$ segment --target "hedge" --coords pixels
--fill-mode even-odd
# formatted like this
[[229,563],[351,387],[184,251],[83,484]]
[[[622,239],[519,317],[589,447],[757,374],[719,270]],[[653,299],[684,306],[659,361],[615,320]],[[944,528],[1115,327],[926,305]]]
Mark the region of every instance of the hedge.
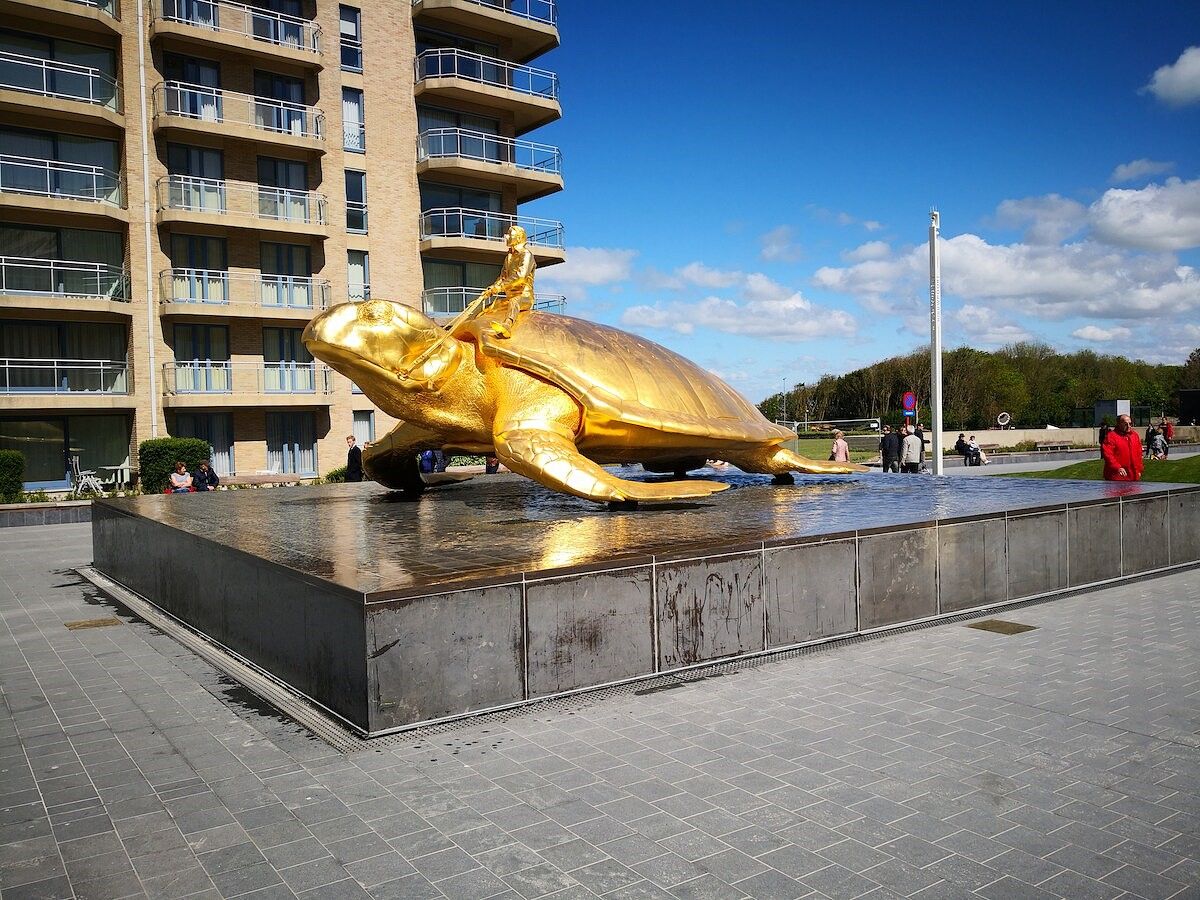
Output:
[[138,454],[141,486],[144,493],[161,493],[168,485],[169,477],[173,472],[177,461],[184,462],[189,472],[195,471],[201,462],[210,461],[211,448],[207,441],[196,438],[177,438],[169,437],[143,441],[139,446]]
[[331,470],[325,475],[323,480],[327,483],[345,483],[346,479],[346,466],[342,466]]
[[0,502],[7,503],[19,503],[23,492],[25,461],[23,454],[14,450],[0,450]]

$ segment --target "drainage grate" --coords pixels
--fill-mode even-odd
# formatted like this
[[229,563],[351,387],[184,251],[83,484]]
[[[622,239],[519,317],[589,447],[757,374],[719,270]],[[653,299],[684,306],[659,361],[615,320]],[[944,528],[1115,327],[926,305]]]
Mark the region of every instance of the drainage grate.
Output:
[[65,627],[69,630],[75,630],[106,627],[122,624],[121,619],[114,617],[106,617],[94,619],[68,622],[64,623]]
[[1029,625],[998,619],[987,619],[967,624],[965,627],[1006,635],[1013,635],[1036,629],[1036,626]]

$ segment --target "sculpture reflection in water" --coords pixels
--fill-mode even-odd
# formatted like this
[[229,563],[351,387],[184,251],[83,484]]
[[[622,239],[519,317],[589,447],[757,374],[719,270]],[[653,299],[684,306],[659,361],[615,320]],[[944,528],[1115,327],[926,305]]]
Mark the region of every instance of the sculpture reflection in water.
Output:
[[[533,267],[505,264],[513,279],[501,278],[444,329],[419,311],[397,302],[378,299],[335,306],[313,319],[303,333],[307,350],[356,383],[376,405],[402,422],[363,453],[364,470],[376,482],[416,495],[424,488],[415,455],[424,449],[439,449],[446,453],[494,454],[510,469],[551,488],[597,502],[662,501],[705,497],[725,489],[726,483],[696,479],[646,482],[623,479],[602,467],[612,463],[640,463],[651,471],[679,474],[704,467],[707,459],[723,459],[748,472],[770,474],[787,481],[793,471],[836,474],[866,471],[859,465],[806,459],[783,446],[795,434],[766,420],[753,405],[715,376],[669,350],[637,336],[604,325],[525,308],[533,290]],[[509,234],[510,255],[528,251],[520,234]]]

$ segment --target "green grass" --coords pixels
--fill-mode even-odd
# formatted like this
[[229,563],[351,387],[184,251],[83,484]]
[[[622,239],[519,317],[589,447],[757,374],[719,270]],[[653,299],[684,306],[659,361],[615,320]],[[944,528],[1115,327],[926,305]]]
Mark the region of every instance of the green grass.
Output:
[[[828,459],[833,440],[832,435],[828,438],[808,438],[787,442],[786,445],[795,452],[810,459],[821,460]],[[878,452],[861,451],[850,448],[850,461],[858,462],[878,457]]]
[[[1200,454],[1183,459],[1159,461],[1147,460],[1142,478],[1144,481],[1185,483],[1200,483]],[[1010,477],[1054,479],[1102,480],[1102,462],[1098,457],[1098,450],[1096,459],[1070,464],[1057,469],[1035,472],[1013,473]]]

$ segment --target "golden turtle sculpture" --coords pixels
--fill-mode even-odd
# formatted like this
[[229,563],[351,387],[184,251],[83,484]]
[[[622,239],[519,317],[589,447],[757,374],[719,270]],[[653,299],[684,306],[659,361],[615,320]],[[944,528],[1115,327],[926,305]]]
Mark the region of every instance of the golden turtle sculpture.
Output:
[[336,305],[311,320],[302,339],[311,353],[356,383],[378,407],[402,422],[363,452],[365,474],[386,486],[417,494],[423,488],[416,457],[424,449],[440,449],[447,453],[494,454],[510,469],[551,488],[597,502],[662,501],[703,497],[728,488],[726,483],[698,479],[644,482],[621,479],[602,464],[639,463],[651,471],[683,474],[713,459],[723,459],[747,472],[771,474],[788,481],[791,472],[846,473],[865,471],[860,465],[806,459],[781,446],[796,435],[764,418],[754,406],[713,374],[661,346],[618,329],[560,314],[526,311],[509,339],[498,339],[487,318],[476,318],[449,333],[422,313],[399,302],[380,300]]

